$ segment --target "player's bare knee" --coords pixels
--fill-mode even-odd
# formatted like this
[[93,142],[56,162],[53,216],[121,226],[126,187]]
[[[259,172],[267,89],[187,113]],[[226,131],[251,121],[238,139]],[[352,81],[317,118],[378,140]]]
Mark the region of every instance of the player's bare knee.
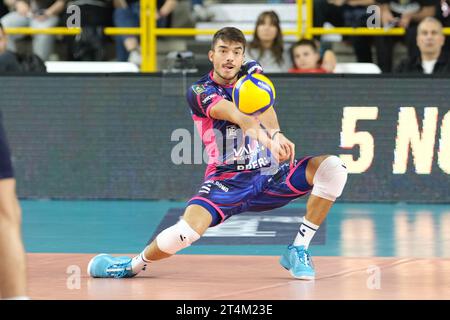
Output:
[[194,242],[200,238],[200,236],[184,219],[180,219],[178,223],[162,231],[156,238],[156,242],[159,249],[164,252],[172,255],[185,248],[190,246]]
[[212,219],[211,213],[203,207],[195,204],[190,204],[186,209],[183,218],[198,234],[203,235],[209,227],[211,225]]
[[342,193],[347,180],[348,172],[346,167],[342,160],[338,156],[330,155],[321,161],[314,175],[313,182],[313,187],[312,194],[325,199],[332,201],[339,197]]

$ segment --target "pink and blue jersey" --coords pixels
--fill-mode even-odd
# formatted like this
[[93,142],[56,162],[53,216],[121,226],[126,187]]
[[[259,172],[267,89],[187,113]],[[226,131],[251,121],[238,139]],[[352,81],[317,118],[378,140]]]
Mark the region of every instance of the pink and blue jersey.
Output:
[[[228,121],[215,119],[210,116],[211,108],[223,99],[232,101],[232,94],[233,86],[222,86],[215,82],[211,72],[192,85],[188,90],[187,97],[193,119],[205,146],[209,159],[205,175],[205,179],[195,195],[189,200],[187,205],[198,205],[206,209],[212,216],[211,226],[217,225],[232,216],[247,211],[265,211],[284,206],[291,201],[308,193],[313,187],[306,181],[306,168],[311,157],[302,157],[296,160],[292,167],[287,163],[279,165],[272,162],[270,151],[256,141],[244,136],[237,125]],[[240,76],[256,71],[262,73],[262,69],[254,60],[242,67]]]
[[210,116],[210,111],[213,106],[223,99],[232,101],[232,95],[233,85],[225,86],[220,85],[213,80],[212,71],[196,82],[188,89],[187,98],[191,111],[191,115],[204,144],[209,158],[208,165],[205,173],[205,177],[215,174],[229,172],[238,172],[246,170],[254,170],[271,166],[271,160],[270,151],[263,146],[257,141],[247,136],[244,136],[242,130],[235,124],[228,121],[215,119]]

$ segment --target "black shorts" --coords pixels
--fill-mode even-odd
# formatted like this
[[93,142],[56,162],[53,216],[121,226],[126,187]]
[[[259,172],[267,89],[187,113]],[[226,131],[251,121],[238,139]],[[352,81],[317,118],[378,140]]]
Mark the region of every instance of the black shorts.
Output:
[[12,165],[11,160],[11,156],[7,140],[5,131],[3,127],[2,119],[2,115],[0,111],[0,179],[13,178],[14,174]]

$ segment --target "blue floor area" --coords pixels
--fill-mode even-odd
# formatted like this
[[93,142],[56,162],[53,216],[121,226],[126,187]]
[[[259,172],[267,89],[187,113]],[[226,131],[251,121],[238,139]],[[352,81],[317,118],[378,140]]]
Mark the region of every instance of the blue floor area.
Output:
[[[141,251],[170,210],[184,208],[186,203],[167,201],[53,201],[21,200],[23,215],[23,236],[27,251],[34,253],[132,253]],[[366,204],[336,203],[331,210],[325,223],[323,243],[310,246],[313,255],[330,256],[368,257],[372,256],[401,257],[450,257],[450,205]],[[184,250],[183,254],[280,255],[286,245],[274,244],[277,235],[282,233],[283,224],[275,223],[264,225],[264,218],[254,220],[251,213],[244,213],[246,221],[232,224],[234,217],[224,223],[233,228],[228,235],[231,245],[218,244],[208,245],[198,243]],[[291,203],[286,208],[293,212],[298,211],[301,217],[305,211],[305,203]],[[276,213],[268,212],[272,220],[283,220],[287,217],[276,217]],[[261,237],[267,237],[263,244],[255,244],[257,239],[260,243]],[[299,225],[295,221],[296,217],[291,217],[290,224]],[[246,233],[246,237],[235,237],[241,232]],[[212,234],[208,239],[215,239]],[[296,236],[293,232],[292,239]]]

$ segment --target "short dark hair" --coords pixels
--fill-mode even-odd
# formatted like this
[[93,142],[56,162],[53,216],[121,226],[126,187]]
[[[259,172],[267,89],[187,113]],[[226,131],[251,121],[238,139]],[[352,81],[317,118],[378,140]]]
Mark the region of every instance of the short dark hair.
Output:
[[242,31],[234,27],[224,27],[216,32],[214,35],[211,46],[211,50],[213,50],[218,40],[227,41],[237,42],[242,44],[243,45],[243,49],[245,52],[246,43],[246,39]]
[[295,65],[294,61],[294,51],[297,47],[302,46],[308,46],[312,48],[315,53],[319,53],[319,49],[315,41],[316,40],[302,39],[292,45],[290,49],[290,55],[292,63]]

